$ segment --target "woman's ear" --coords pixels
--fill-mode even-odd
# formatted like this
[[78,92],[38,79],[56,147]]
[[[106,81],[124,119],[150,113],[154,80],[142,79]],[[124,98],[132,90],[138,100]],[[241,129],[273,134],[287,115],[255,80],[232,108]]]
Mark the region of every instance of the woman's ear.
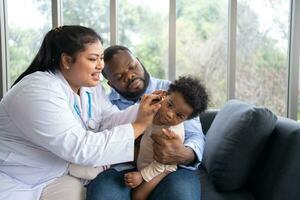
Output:
[[71,64],[72,60],[71,56],[66,55],[68,54],[62,53],[61,58],[62,65],[63,69],[68,70],[70,69]]

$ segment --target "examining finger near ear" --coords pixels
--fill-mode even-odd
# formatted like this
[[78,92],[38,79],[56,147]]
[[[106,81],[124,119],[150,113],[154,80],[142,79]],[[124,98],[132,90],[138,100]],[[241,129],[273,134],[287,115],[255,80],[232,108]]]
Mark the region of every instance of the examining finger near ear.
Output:
[[144,94],[141,98],[141,103],[144,102],[148,103],[146,104],[151,104],[151,102],[155,99],[160,99],[160,96],[155,94]]
[[161,107],[161,104],[156,104],[158,105],[152,105],[154,106],[153,110],[155,114]]

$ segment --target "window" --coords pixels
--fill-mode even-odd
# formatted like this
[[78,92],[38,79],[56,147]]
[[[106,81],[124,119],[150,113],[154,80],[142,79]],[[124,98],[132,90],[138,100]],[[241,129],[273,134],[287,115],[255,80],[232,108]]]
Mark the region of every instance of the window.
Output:
[[86,1],[78,0],[63,0],[63,25],[80,25],[92,28],[101,35],[104,41],[104,47],[109,46],[110,42],[110,26],[109,19],[110,21],[109,14],[109,1],[105,0],[84,0]]
[[15,0],[9,0],[7,2],[8,38],[9,63],[8,70],[8,87],[10,87],[16,79],[29,65],[33,59],[39,48],[42,42],[45,33],[49,31],[52,27],[51,14],[51,1],[42,0],[44,1],[36,0],[25,0],[21,1]]
[[268,107],[277,114],[284,116],[286,115],[287,83],[288,55],[289,10],[290,2],[285,0],[238,0],[237,15],[237,50],[236,83],[236,97],[243,100]]
[[210,95],[210,107],[219,108],[225,104],[227,92],[227,68],[227,37],[228,0],[222,0],[203,1],[196,0],[190,1],[178,0],[176,5],[177,11],[176,32],[176,76],[187,75],[193,75],[199,77],[205,83]]
[[119,13],[118,17],[119,27],[118,32],[119,44],[129,47],[140,60],[152,76],[159,78],[167,78],[166,73],[168,62],[168,23],[169,5],[169,1],[163,0],[164,1],[158,0],[147,1],[141,0],[123,0],[119,2],[118,9]]

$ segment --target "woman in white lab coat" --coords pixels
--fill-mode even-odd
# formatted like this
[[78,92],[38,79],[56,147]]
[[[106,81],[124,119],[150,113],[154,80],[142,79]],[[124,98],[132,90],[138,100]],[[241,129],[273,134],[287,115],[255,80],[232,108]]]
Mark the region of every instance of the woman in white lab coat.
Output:
[[[75,199],[60,191],[64,187],[72,186],[75,178],[68,176],[68,166],[70,162],[81,165],[96,166],[125,162],[133,160],[134,139],[138,137],[150,124],[159,106],[150,103],[158,96],[152,95],[144,96],[140,106],[135,106],[121,112],[107,100],[104,89],[99,83],[99,76],[104,66],[102,56],[103,50],[101,37],[91,29],[80,26],[64,26],[53,29],[47,33],[35,58],[28,68],[17,80],[14,85],[3,98],[0,104],[0,199],[13,200],[21,199],[26,200],[51,199],[59,197],[55,196],[56,191],[62,199]],[[75,194],[77,190],[70,190]]]

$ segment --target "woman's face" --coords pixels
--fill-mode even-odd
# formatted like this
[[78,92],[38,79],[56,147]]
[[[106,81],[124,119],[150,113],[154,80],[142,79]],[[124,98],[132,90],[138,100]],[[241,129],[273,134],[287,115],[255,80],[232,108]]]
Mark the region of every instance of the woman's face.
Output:
[[182,122],[188,118],[193,111],[192,107],[188,104],[185,101],[181,93],[177,92],[172,92],[165,97],[161,103],[161,107],[159,111],[157,113],[154,118],[154,124],[159,125],[165,125],[169,126],[176,125]]
[[64,63],[61,71],[75,93],[78,93],[80,87],[92,87],[96,86],[99,82],[101,73],[104,67],[103,56],[103,48],[101,42],[97,41],[96,43],[90,43],[85,45],[85,49],[77,54],[74,61],[72,61],[71,57],[67,56],[62,59],[68,59]]

